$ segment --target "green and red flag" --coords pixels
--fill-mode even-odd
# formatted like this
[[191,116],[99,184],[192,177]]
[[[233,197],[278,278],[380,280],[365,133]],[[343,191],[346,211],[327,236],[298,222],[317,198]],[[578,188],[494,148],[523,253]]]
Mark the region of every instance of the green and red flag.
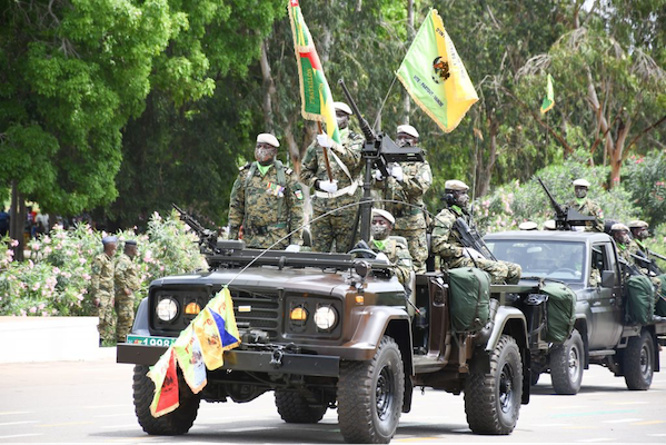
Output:
[[302,111],[302,116],[307,119],[326,123],[327,136],[336,144],[340,144],[341,142],[331,91],[323,70],[317,51],[308,28],[303,18],[298,0],[289,0],[288,8],[291,25],[298,68]]
[[179,397],[178,378],[176,368],[176,358],[173,348],[169,346],[169,349],[165,352],[154,366],[150,368],[148,375],[154,383],[156,388],[152,402],[150,406],[150,410],[153,417],[158,417],[170,413],[179,407]]
[[554,107],[555,102],[554,101],[554,92],[552,80],[552,77],[549,73],[547,76],[547,84],[546,95],[543,100],[540,111],[541,111],[541,114],[545,114]]
[[396,74],[409,94],[422,110],[432,118],[443,131],[448,133],[455,129],[471,106],[478,101],[478,97],[462,61],[457,52],[454,45],[445,29],[441,18],[436,10],[432,9],[421,26]]

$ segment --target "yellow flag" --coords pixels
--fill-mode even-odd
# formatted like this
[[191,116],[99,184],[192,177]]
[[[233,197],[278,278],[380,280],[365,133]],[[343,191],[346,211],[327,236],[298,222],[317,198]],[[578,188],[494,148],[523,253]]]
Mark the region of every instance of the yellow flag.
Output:
[[432,9],[423,23],[396,74],[414,101],[447,133],[455,129],[471,106],[478,101],[478,96],[463,64],[436,10]]

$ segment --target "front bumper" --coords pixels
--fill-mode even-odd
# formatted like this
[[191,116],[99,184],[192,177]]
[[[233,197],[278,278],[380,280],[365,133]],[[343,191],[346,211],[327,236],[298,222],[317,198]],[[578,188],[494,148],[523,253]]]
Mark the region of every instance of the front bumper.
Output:
[[[240,350],[236,349],[224,352],[224,364],[221,369],[229,370],[288,374],[329,377],[338,377],[340,358],[336,356],[327,356],[292,353],[280,349],[256,351]],[[118,344],[117,349],[117,362],[122,363],[148,365],[153,366],[168,348],[164,347],[131,344]]]

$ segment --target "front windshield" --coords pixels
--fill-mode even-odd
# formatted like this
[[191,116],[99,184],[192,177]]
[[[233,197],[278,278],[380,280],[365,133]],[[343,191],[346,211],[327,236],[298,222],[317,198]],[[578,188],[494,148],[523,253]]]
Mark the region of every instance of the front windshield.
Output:
[[530,277],[547,278],[569,282],[581,282],[584,271],[584,243],[574,242],[534,240],[487,240],[486,242],[489,248],[498,259],[517,263],[522,267],[522,277]]

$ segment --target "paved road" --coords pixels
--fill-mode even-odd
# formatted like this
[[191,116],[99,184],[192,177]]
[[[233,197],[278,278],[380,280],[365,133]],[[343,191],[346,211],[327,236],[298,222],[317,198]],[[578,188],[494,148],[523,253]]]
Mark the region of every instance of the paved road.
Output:
[[[188,435],[177,437],[156,437],[144,435],[133,414],[131,387],[132,366],[115,364],[111,356],[95,361],[0,365],[0,443],[108,443],[121,444],[288,443],[342,443],[337,424],[336,412],[330,410],[320,424],[303,426],[284,424],[278,417],[271,394],[266,394],[248,404],[202,404],[198,418]],[[648,392],[627,391],[622,378],[616,378],[605,368],[595,366],[585,373],[582,392],[575,396],[554,396],[548,375],[543,377],[534,389],[531,403],[522,407],[517,428],[511,436],[475,436],[467,429],[462,397],[429,390],[415,394],[413,411],[402,416],[399,430],[392,443],[544,443],[666,443],[666,372],[656,373],[652,387]],[[661,352],[661,361],[666,367],[666,351]]]

